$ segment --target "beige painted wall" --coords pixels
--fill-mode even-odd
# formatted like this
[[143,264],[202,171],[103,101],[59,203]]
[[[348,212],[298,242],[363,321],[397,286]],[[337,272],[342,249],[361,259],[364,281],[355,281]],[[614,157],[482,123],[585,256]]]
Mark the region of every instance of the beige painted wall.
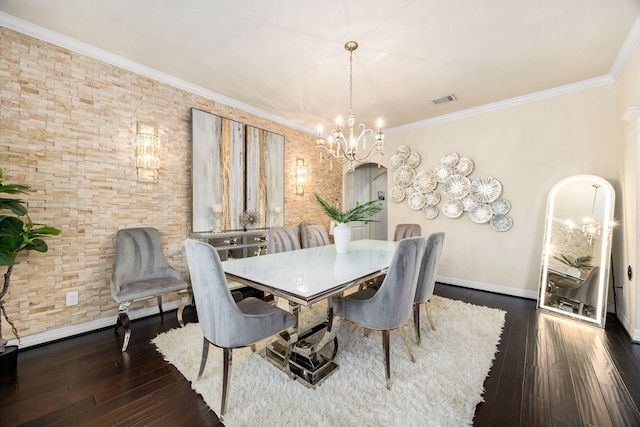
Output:
[[[320,191],[332,204],[341,199],[342,178],[339,170],[328,172],[328,163],[319,164],[313,136],[262,118],[4,28],[0,28],[0,162],[6,183],[23,183],[32,186],[33,192],[26,197],[33,220],[61,229],[61,235],[49,240],[50,251],[46,254],[34,253],[20,255],[12,276],[12,285],[5,299],[7,311],[23,336],[64,326],[115,315],[117,308],[109,293],[114,251],[114,236],[119,228],[138,226],[158,227],[168,261],[188,278],[183,242],[191,229],[191,106],[285,136],[285,224],[297,226],[302,219],[328,225],[328,220],[312,197],[312,191]],[[161,137],[161,165],[158,184],[137,182],[131,141],[138,121],[157,123]],[[298,156],[309,165],[307,193],[303,196],[294,195],[295,161]],[[78,289],[80,305],[65,308],[65,292]],[[7,323],[3,322],[3,336],[12,338]]]
[[[565,177],[576,174],[592,174],[602,176],[619,189],[617,172],[619,155],[615,140],[615,92],[613,84],[551,98],[387,135],[386,161],[399,145],[407,146],[421,155],[421,163],[418,169],[434,169],[443,155],[452,152],[471,158],[476,164],[470,179],[489,174],[502,182],[503,196],[512,202],[513,229],[502,233],[494,231],[487,225],[480,225],[471,221],[466,214],[458,219],[447,218],[442,213],[434,220],[426,220],[419,211],[414,211],[404,204],[389,203],[389,234],[398,223],[421,223],[424,234],[443,230],[446,234],[439,274],[457,283],[524,296],[535,297],[538,285],[547,194],[554,184]],[[389,189],[392,184],[392,171],[390,171]]]
[[[637,224],[638,220],[638,199],[637,194],[640,177],[638,170],[638,161],[640,153],[640,120],[636,117],[624,117],[632,107],[640,107],[640,48],[639,46],[616,82],[617,111],[615,119],[618,128],[617,139],[621,147],[619,177],[621,184],[621,211],[620,219],[624,231],[614,243],[613,249],[618,255],[614,257],[615,271],[617,279],[615,283],[623,288],[617,289],[618,301],[618,316],[631,336],[636,340],[640,340],[640,291],[637,278],[640,266],[640,256],[638,252],[638,244],[640,237]],[[634,272],[632,280],[627,279],[627,266],[631,266]]]

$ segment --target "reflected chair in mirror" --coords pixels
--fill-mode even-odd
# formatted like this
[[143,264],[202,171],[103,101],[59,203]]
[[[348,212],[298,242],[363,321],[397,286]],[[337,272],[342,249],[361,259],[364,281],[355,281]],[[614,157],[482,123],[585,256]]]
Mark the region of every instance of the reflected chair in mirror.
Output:
[[405,326],[411,315],[420,267],[425,247],[425,239],[421,237],[405,238],[400,241],[391,261],[386,277],[378,289],[368,287],[346,296],[340,297],[331,297],[329,301],[329,319],[330,325],[334,315],[365,328],[382,331],[382,339],[387,390],[391,388],[390,350],[390,331],[402,327],[404,332],[405,342],[412,361],[415,361]]
[[267,254],[283,252],[291,250],[301,249],[300,239],[298,237],[298,233],[296,229],[292,227],[288,227],[273,227],[268,229],[266,234]]
[[593,267],[583,282],[577,288],[574,281],[567,279],[568,284],[565,286],[562,280],[556,281],[554,285],[554,295],[559,298],[565,300],[569,303],[574,303],[578,305],[578,315],[583,316],[587,316],[586,311],[597,307],[598,301],[598,285],[599,281],[600,267]]
[[331,244],[327,230],[322,226],[304,222],[299,224],[300,238],[301,248],[308,248],[327,245]]
[[292,377],[288,361],[294,344],[297,340],[294,315],[267,302],[250,296],[236,304],[228,287],[224,271],[217,251],[207,243],[187,239],[185,242],[186,254],[199,323],[203,336],[202,356],[198,376],[199,380],[205,369],[210,344],[223,349],[223,373],[222,396],[220,416],[221,420],[226,411],[229,386],[230,372],[232,365],[232,349],[249,346],[255,351],[254,343],[278,334],[288,347],[284,365],[288,374]]
[[393,240],[396,242],[408,237],[417,237],[422,235],[421,226],[418,224],[399,224],[395,227]]
[[421,264],[413,307],[413,314],[416,339],[417,344],[420,345],[421,340],[420,315],[420,306],[424,305],[431,328],[434,332],[436,328],[428,308],[428,302],[434,291],[436,280],[445,234],[444,232],[430,234],[426,239],[426,243],[424,255],[422,259]]
[[153,297],[157,298],[160,314],[163,315],[162,302],[162,295],[167,293],[184,291],[180,294],[182,298],[177,314],[179,325],[184,326],[182,315],[188,299],[187,284],[178,271],[169,266],[164,256],[159,233],[157,229],[149,227],[122,229],[116,233],[116,249],[111,284],[111,291],[114,299],[119,305],[116,332],[122,325],[125,331],[122,349],[123,352],[127,350],[131,334],[131,326],[128,311],[131,304],[135,301]]

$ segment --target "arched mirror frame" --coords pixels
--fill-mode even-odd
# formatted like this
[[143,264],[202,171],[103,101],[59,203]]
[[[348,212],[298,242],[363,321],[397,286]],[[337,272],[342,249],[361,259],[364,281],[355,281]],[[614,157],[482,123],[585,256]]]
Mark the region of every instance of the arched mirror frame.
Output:
[[[538,298],[538,308],[578,320],[595,324],[601,327],[605,325],[611,254],[611,238],[614,220],[615,191],[609,182],[602,178],[594,175],[576,175],[564,179],[557,183],[551,190],[548,195],[543,246],[542,262]],[[597,218],[601,222],[600,247],[600,253],[593,257],[593,265],[601,267],[598,272],[598,282],[597,303],[595,317],[584,315],[581,310],[577,313],[567,311],[547,303],[549,295],[549,268],[550,258],[554,255],[553,250],[552,232],[554,226],[559,226],[558,219],[554,216],[557,197],[561,190],[569,185],[574,185],[582,180],[589,187],[599,186],[597,190],[598,196],[603,198],[602,215]]]

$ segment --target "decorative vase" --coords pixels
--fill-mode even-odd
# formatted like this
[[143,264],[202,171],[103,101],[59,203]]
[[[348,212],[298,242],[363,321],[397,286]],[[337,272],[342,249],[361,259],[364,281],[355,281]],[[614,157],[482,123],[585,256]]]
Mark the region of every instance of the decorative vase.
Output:
[[341,254],[347,253],[348,247],[351,237],[351,230],[347,223],[339,223],[334,229],[334,238],[336,253]]

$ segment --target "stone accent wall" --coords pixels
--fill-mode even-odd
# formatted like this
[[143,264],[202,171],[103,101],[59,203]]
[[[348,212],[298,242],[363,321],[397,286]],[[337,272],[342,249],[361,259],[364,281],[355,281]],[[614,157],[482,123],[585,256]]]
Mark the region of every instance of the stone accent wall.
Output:
[[[117,307],[110,293],[115,233],[120,228],[140,226],[158,227],[168,262],[188,277],[183,241],[191,231],[191,106],[285,136],[285,225],[296,226],[302,220],[328,225],[329,221],[312,197],[315,190],[334,203],[342,198],[341,167],[329,172],[327,163],[319,164],[314,136],[173,87],[5,28],[0,28],[0,165],[4,170],[4,182],[28,184],[33,190],[26,198],[33,221],[60,228],[62,234],[49,239],[49,253],[20,254],[11,278],[11,287],[5,298],[8,313],[23,336],[70,324],[83,322],[117,314]],[[157,124],[161,138],[161,166],[157,183],[137,182],[132,140],[139,121]],[[307,163],[309,185],[304,196],[295,195],[295,160],[300,157]],[[72,290],[79,290],[79,306],[65,307],[65,293]],[[8,325],[3,321],[3,336],[12,338]],[[145,305],[138,302],[132,309]]]

